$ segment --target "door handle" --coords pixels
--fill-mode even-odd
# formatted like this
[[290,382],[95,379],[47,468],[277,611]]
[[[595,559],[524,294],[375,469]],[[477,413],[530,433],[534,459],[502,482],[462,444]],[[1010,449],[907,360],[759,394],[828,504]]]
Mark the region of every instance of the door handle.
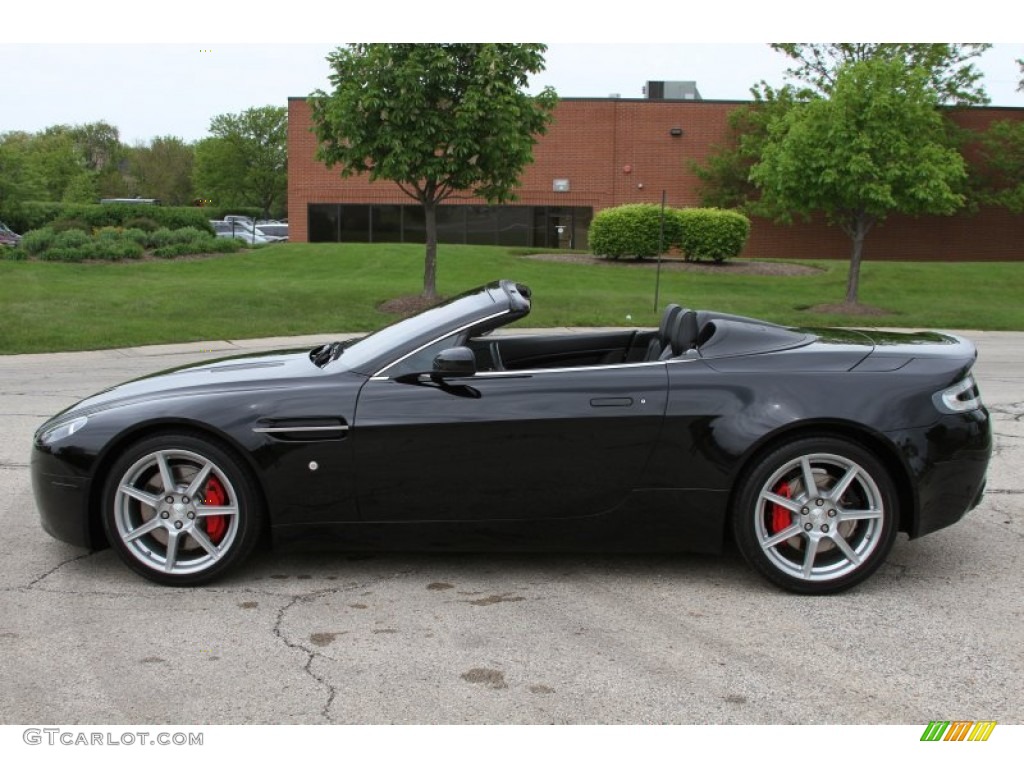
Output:
[[633,398],[629,397],[604,397],[600,398],[592,398],[589,404],[593,407],[630,407],[633,403]]

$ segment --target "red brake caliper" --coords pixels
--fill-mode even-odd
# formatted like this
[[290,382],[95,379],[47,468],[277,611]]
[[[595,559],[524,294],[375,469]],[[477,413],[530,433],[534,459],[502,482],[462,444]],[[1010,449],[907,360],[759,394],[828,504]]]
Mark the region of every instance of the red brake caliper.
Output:
[[[771,534],[775,534],[790,526],[792,522],[792,515],[790,511],[778,504],[772,503],[770,508],[771,516],[769,526]],[[783,481],[775,488],[774,492],[778,495],[788,499],[792,498],[790,486],[787,481]]]
[[[206,484],[204,496],[204,504],[211,506],[224,506],[227,500],[227,495],[223,486],[216,477],[211,476]],[[207,534],[213,544],[218,544],[224,536],[227,530],[227,517],[222,515],[204,517]]]

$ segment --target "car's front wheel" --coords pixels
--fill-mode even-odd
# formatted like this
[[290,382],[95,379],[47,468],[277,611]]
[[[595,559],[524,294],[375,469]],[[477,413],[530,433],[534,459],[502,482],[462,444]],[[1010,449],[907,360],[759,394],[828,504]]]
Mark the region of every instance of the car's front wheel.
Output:
[[845,590],[865,580],[882,564],[894,543],[899,518],[897,497],[891,477],[879,460],[859,444],[835,437],[803,438],[778,447],[759,459],[742,482],[732,513],[733,529],[737,545],[748,562],[770,581],[790,591],[808,594],[826,594]]
[[156,435],[133,444],[116,460],[108,476],[104,494],[103,520],[109,542],[128,566],[151,581],[174,586],[195,586],[212,580],[249,555],[259,536],[263,518],[262,503],[252,478],[233,453],[206,439],[195,435]]

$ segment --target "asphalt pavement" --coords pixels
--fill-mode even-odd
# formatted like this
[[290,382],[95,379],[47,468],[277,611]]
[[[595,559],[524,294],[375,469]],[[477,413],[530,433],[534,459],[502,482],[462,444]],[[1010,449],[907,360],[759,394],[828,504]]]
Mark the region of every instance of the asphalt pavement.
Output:
[[161,369],[238,352],[315,345],[322,337],[189,344],[75,353],[0,357],[0,723],[306,723],[562,723],[915,724],[958,719],[1024,724],[1024,629],[1021,569],[1024,539],[1024,333],[965,332],[981,349],[976,374],[995,423],[996,444],[985,502],[957,525],[912,542],[901,535],[887,563],[864,586],[825,599],[795,596],[773,589],[747,568],[733,548],[720,557],[667,555],[287,554],[261,552],[227,578],[203,589],[158,587],[132,574],[110,550],[92,553],[53,540],[41,530],[31,492],[28,464],[32,432],[45,418],[96,390]]

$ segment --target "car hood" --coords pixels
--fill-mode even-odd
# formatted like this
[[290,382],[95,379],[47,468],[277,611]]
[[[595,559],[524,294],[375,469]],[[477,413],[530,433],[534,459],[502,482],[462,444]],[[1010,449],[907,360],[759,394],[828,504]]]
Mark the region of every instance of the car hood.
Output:
[[236,356],[166,370],[109,388],[80,401],[51,420],[64,419],[70,416],[88,415],[95,412],[138,402],[220,392],[287,388],[301,381],[332,375],[311,363],[309,350],[288,350],[274,353]]

